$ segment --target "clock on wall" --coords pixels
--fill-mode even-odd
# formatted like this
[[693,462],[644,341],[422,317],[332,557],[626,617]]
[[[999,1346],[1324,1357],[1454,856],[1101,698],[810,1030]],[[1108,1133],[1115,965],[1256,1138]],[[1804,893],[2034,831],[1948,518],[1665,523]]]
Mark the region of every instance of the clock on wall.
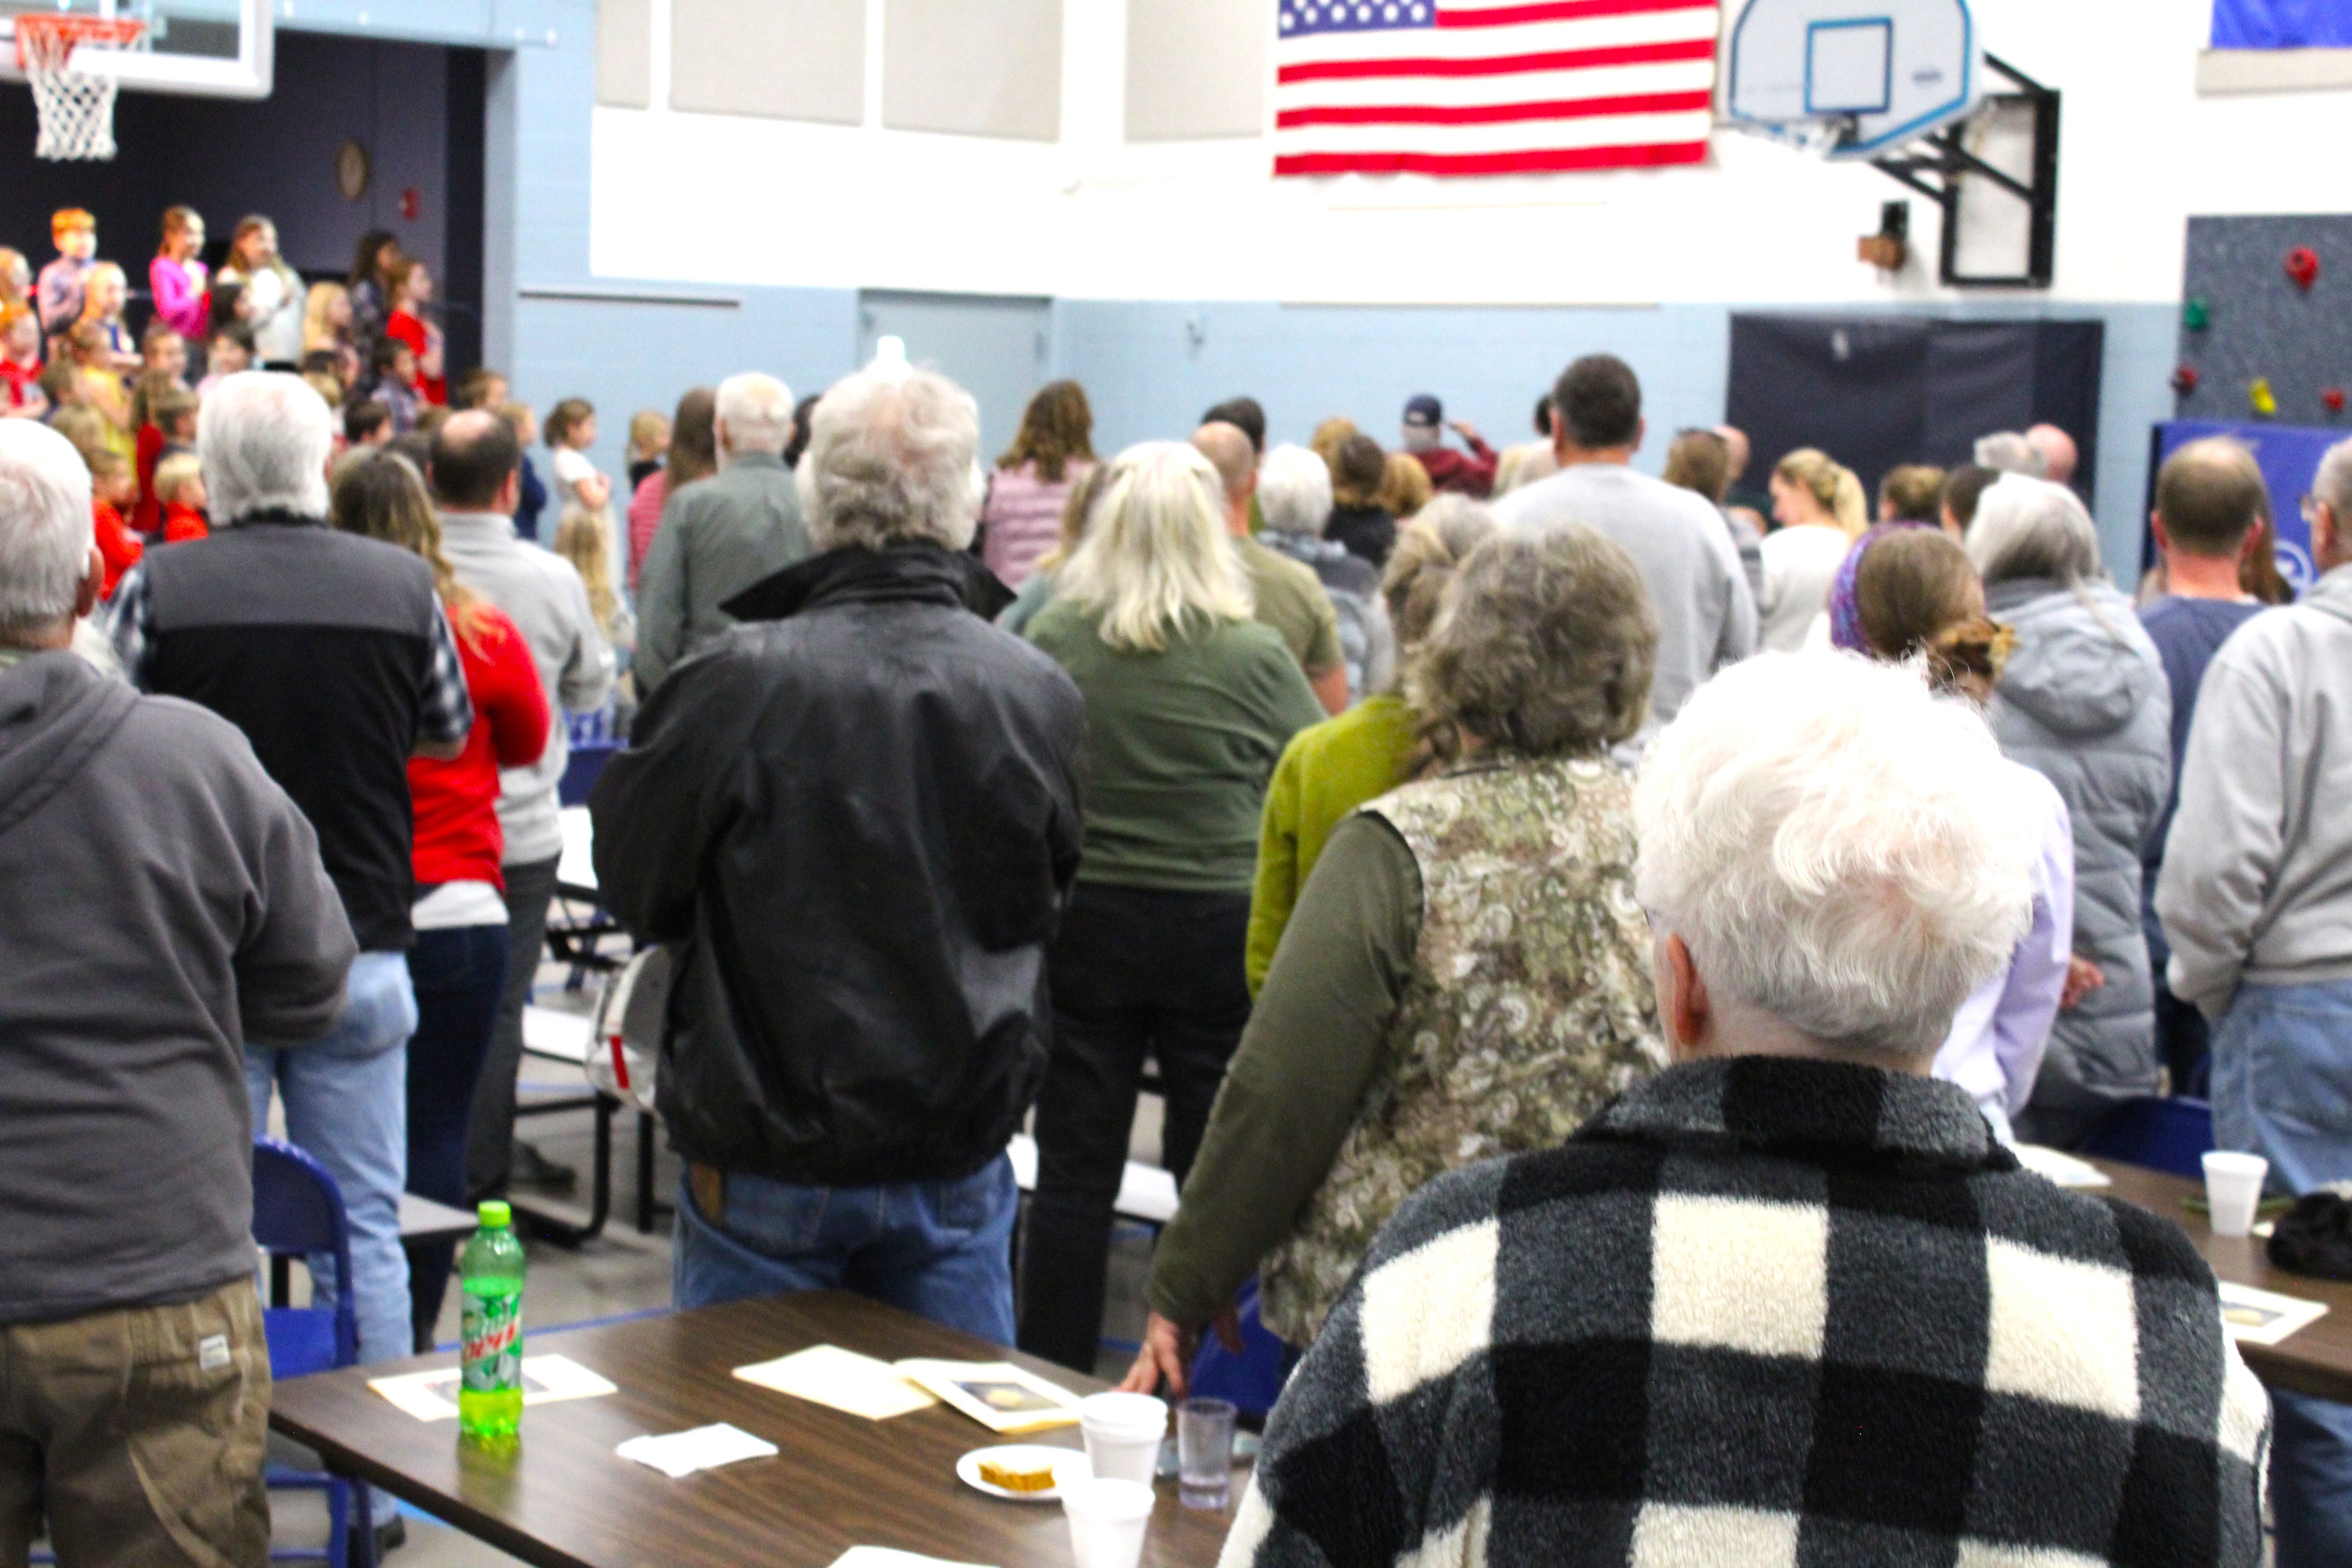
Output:
[[365,148],[356,141],[347,140],[337,150],[335,160],[335,177],[337,188],[344,200],[355,202],[364,195],[369,186],[372,174],[371,160]]

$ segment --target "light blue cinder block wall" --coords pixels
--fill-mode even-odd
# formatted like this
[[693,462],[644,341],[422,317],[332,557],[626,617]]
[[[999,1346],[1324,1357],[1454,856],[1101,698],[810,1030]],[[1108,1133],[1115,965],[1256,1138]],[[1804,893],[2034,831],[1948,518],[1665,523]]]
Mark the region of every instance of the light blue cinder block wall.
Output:
[[[1532,403],[1571,357],[1601,350],[1623,356],[1643,378],[1652,437],[1643,458],[1654,469],[1674,429],[1721,419],[1727,377],[1729,322],[1735,310],[1790,310],[1770,302],[1670,305],[1643,309],[1336,308],[1276,304],[1067,299],[1053,308],[1053,372],[1085,383],[1097,413],[1098,447],[1183,434],[1211,403],[1244,391],[1266,405],[1275,438],[1303,441],[1318,420],[1339,413],[1389,440],[1406,395],[1431,390],[1498,445],[1528,438]],[[603,413],[599,466],[619,471],[627,415],[637,407],[670,408],[684,388],[757,367],[811,392],[855,368],[859,331],[855,289],[773,288],[696,289],[593,277],[589,270],[591,121],[594,93],[594,0],[433,0],[404,11],[404,36],[512,49],[495,58],[488,189],[492,231],[487,337],[493,360],[509,364],[518,395],[543,408],[563,395],[587,395]],[[2106,322],[2096,511],[2110,568],[2127,584],[2137,568],[2149,425],[2170,416],[2177,314],[2172,304],[2080,304],[2009,293],[1931,310],[1956,316],[2043,315]],[[358,21],[366,0],[301,0],[299,26],[383,34]],[[792,201],[791,171],[745,171],[744,200]],[[725,297],[734,307],[616,298],[630,292]],[[692,243],[692,214],[680,214],[681,243]]]

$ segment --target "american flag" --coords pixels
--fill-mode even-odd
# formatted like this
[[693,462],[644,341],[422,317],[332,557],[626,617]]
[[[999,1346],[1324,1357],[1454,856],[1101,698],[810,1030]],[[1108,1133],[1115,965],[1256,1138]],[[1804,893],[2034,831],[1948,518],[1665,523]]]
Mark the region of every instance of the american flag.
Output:
[[1718,0],[1277,0],[1275,174],[1280,176],[1391,172],[1460,176],[1691,163],[1705,158],[1712,123]]

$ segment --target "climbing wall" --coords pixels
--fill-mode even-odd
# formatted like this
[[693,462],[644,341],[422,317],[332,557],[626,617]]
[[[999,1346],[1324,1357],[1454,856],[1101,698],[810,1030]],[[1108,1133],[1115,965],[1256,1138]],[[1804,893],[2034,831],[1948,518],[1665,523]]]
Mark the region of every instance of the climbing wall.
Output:
[[2273,419],[2287,426],[2352,427],[2343,404],[2352,384],[2352,216],[2191,217],[2189,226],[2176,408],[2181,418],[2218,420]]

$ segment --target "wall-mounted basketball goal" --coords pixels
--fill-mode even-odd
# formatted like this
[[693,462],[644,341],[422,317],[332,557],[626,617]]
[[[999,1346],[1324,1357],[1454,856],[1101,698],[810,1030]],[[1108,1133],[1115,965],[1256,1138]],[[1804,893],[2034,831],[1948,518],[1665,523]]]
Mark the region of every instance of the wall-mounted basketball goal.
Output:
[[2048,287],[2053,272],[2060,94],[1985,51],[1965,0],[1745,0],[1730,29],[1724,71],[1726,120],[1732,125],[1797,142],[1833,159],[1866,161],[1937,204],[1943,215],[1939,278],[1953,286]]
[[33,89],[40,128],[36,155],[53,160],[113,157],[112,112],[118,89],[237,98],[267,98],[272,87],[272,13],[264,0],[0,0],[0,79],[26,81]]

